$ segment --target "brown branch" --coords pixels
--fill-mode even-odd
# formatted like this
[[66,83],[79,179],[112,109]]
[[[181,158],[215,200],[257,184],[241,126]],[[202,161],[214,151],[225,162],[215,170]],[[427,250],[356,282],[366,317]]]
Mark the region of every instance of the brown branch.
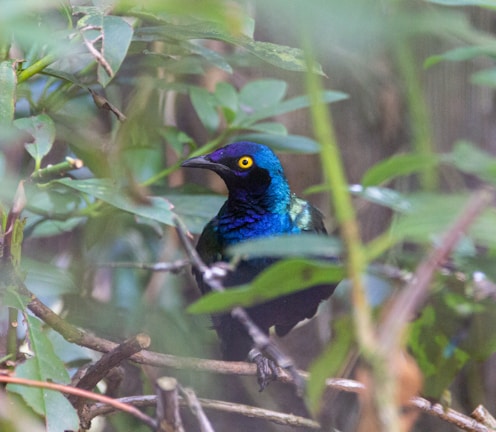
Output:
[[491,429],[496,430],[496,420],[483,405],[480,405],[472,412],[471,417],[475,419],[479,422],[483,424]]
[[125,412],[137,418],[154,430],[157,426],[155,420],[142,412],[132,405],[125,403],[120,400],[111,398],[104,395],[97,394],[90,391],[77,388],[70,386],[48,382],[44,382],[0,374],[0,382],[9,383],[57,391],[63,393],[94,400],[112,407],[114,409]]
[[205,414],[202,407],[200,402],[197,397],[194,391],[190,388],[180,388],[179,389],[186,403],[190,409],[197,419],[200,427],[200,432],[215,432],[208,418]]
[[428,400],[418,397],[416,397],[411,400],[411,405],[433,416],[448,422],[465,431],[470,432],[490,432],[490,429],[480,422],[470,417],[451,409],[447,409],[438,403],[433,404]]
[[156,397],[157,417],[158,425],[157,432],[184,432],[184,430],[179,412],[179,400],[177,379],[165,376],[157,379],[156,382]]
[[[198,398],[198,402],[202,408],[214,411],[234,413],[247,417],[265,420],[277,424],[295,427],[304,427],[312,429],[320,429],[320,425],[314,420],[295,415],[278,412],[251,406],[210,399]],[[156,396],[151,395],[128,397],[120,399],[124,403],[143,408],[153,406],[157,404]],[[100,415],[108,415],[113,413],[113,408],[100,403],[92,406],[87,414],[91,419]],[[181,397],[180,402],[181,406],[189,403]]]
[[109,76],[109,77],[113,77],[114,73],[110,65],[104,57],[103,52],[101,53],[96,49],[94,45],[97,41],[102,40],[102,52],[103,50],[103,46],[104,42],[103,33],[95,39],[91,41],[84,36],[84,31],[95,30],[102,32],[102,28],[95,26],[88,26],[81,29],[81,34],[83,41],[87,48],[90,52],[95,58],[97,62],[101,65]]
[[[93,389],[109,372],[113,368],[136,353],[149,347],[151,341],[149,336],[145,334],[139,334],[134,337],[120,344],[110,351],[104,354],[101,358],[88,368],[83,376],[79,380],[75,386],[78,388],[89,390]],[[85,402],[80,399],[77,405],[79,406]],[[76,403],[75,399],[70,398],[71,402]]]

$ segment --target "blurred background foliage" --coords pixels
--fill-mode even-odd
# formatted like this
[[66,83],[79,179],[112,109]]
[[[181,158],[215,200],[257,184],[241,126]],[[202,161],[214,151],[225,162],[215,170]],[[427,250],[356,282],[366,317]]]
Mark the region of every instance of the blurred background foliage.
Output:
[[[175,215],[196,235],[223,203],[223,184],[207,173],[185,173],[178,168],[182,160],[241,138],[268,144],[280,154],[294,192],[305,194],[326,213],[330,232],[335,229],[328,191],[322,185],[319,152],[307,108],[310,102],[305,89],[305,73],[319,74],[326,89],[320,96],[330,107],[331,115],[371,265],[365,279],[371,304],[380,311],[399,283],[374,269],[378,263],[411,272],[458,214],[473,189],[496,183],[494,102],[496,42],[493,1],[280,1],[167,0],[128,1],[3,0],[0,23],[0,212],[4,234],[9,211],[19,198],[15,191],[23,179],[26,204],[12,253],[29,289],[68,321],[115,341],[143,331],[151,335],[153,350],[169,354],[218,358],[217,345],[207,315],[190,315],[185,310],[199,295],[188,271],[173,274],[126,268],[112,268],[105,263],[171,261],[185,257],[172,227]],[[469,413],[480,402],[494,413],[496,396],[494,321],[496,214],[491,208],[475,222],[433,284],[431,299],[412,324],[408,345],[425,377],[425,395],[439,399],[450,388],[453,407]],[[353,354],[352,326],[347,316],[351,306],[346,281],[316,319],[296,329],[282,344],[301,367],[306,369],[331,340],[332,357],[342,359],[322,367],[324,356],[313,367],[311,407],[328,426],[352,431],[356,420],[353,397],[328,405],[321,402],[319,385],[328,374],[347,374]],[[12,293],[7,278],[1,278],[0,359],[20,376],[66,382],[79,364],[94,359],[96,354],[67,343],[25,312],[26,300]],[[260,396],[255,381],[170,370],[184,385],[193,385],[200,396],[251,403],[268,408],[306,414],[306,407],[285,386],[274,384]],[[11,387],[6,395],[18,410],[30,410],[45,417],[47,430],[76,429],[77,420],[64,398],[48,401],[31,389]],[[213,413],[215,430],[287,430],[264,422]],[[146,393],[157,371],[129,366],[121,395]],[[125,416],[115,415],[97,427],[101,430],[146,430]],[[333,256],[341,251],[336,238],[324,244],[318,238],[296,247]],[[0,430],[21,431],[30,421],[0,409]],[[42,364],[15,363],[26,337],[35,356],[50,359],[51,369]],[[247,245],[244,254],[291,252],[291,243]],[[452,426],[422,417],[416,429],[455,430]],[[14,343],[8,326],[14,309],[24,315]],[[315,63],[308,68],[301,46],[311,47]],[[58,171],[80,159],[85,167]],[[55,421],[54,412],[64,412],[64,424]]]

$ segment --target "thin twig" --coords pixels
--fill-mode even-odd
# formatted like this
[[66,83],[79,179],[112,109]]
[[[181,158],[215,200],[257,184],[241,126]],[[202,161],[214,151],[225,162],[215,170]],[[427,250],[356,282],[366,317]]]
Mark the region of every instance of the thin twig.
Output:
[[[320,429],[320,425],[314,420],[292,414],[288,414],[260,408],[251,406],[210,399],[198,398],[198,402],[203,409],[208,409],[214,411],[234,413],[248,417],[269,421],[276,424],[295,427],[303,427],[313,429]],[[128,397],[120,399],[123,402],[140,408],[155,406],[157,402],[155,395],[140,396]],[[87,414],[90,419],[100,415],[108,415],[113,413],[113,408],[100,403],[92,406]],[[185,405],[190,403],[181,397],[180,404]]]
[[200,402],[192,388],[186,388],[178,387],[186,403],[190,409],[197,419],[200,427],[200,432],[215,432],[208,418],[204,412]]
[[[292,378],[298,394],[303,396],[304,382],[294,364],[292,360],[286,355],[282,351],[255,323],[244,309],[240,307],[236,307],[231,310],[231,316],[242,324],[252,339],[254,347],[276,363],[280,367],[288,372]],[[220,280],[225,274],[225,269],[211,268],[205,265],[191,243],[184,230],[180,221],[176,217],[175,224],[179,238],[188,256],[191,260],[192,264],[202,276],[205,283],[209,285],[212,290],[218,292],[223,292],[225,289]]]
[[99,264],[99,267],[120,268],[132,268],[143,269],[158,272],[177,272],[183,269],[192,263],[188,260],[177,260],[172,262],[160,262],[151,264],[136,262],[110,262]]
[[[85,31],[94,30],[99,30],[101,33],[103,28],[94,26],[88,26],[81,29],[81,34],[83,41],[87,48],[90,52],[95,58],[98,63],[104,68],[109,77],[113,77],[114,73],[111,67],[103,55],[103,46],[105,42],[103,38],[103,34],[101,34],[95,39],[91,41],[87,39],[84,34]],[[97,50],[94,45],[98,40],[102,40],[102,54]]]

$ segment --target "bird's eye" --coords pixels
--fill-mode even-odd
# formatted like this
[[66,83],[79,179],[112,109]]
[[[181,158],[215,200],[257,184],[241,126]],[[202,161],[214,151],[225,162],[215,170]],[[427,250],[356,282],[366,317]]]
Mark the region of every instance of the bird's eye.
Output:
[[239,168],[244,169],[246,169],[251,168],[254,162],[252,157],[248,156],[241,156],[243,157],[239,158],[237,163]]

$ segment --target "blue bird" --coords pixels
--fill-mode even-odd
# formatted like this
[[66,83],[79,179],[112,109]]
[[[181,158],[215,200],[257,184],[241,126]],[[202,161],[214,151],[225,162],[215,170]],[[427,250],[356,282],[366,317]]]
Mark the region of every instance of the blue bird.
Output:
[[[235,142],[206,155],[192,158],[183,162],[182,167],[210,169],[221,177],[228,188],[228,198],[218,213],[205,227],[198,241],[197,250],[203,261],[208,265],[218,262],[227,262],[232,258],[225,253],[228,247],[249,239],[287,234],[299,235],[306,232],[326,234],[322,213],[307,202],[291,192],[280,161],[271,149],[264,145],[250,142]],[[301,320],[313,317],[320,302],[326,299],[333,293],[335,286],[328,285],[314,287],[247,308],[247,312],[261,330],[267,333],[273,325],[278,336],[284,336]],[[243,327],[228,314],[212,316],[214,327],[221,341],[221,350],[225,360],[241,361],[246,359],[252,347],[252,340]],[[233,271],[228,273],[223,282],[225,288],[248,283],[278,259],[269,257],[241,260]],[[256,354],[252,359],[257,365],[261,390],[277,374],[272,362]],[[208,293],[210,289],[203,281],[199,274],[195,274],[202,294]]]

